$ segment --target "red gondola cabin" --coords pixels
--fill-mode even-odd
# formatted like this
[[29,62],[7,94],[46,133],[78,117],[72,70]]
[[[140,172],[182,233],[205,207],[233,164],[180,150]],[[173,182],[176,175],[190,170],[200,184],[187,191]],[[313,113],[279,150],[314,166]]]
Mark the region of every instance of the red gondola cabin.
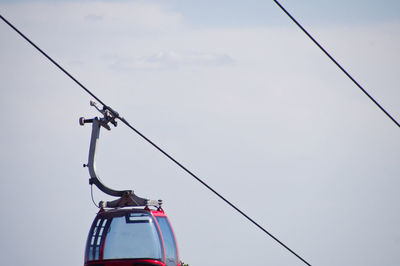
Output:
[[85,256],[85,266],[172,266],[180,266],[176,241],[173,230],[168,219],[163,210],[151,210],[147,208],[143,209],[115,209],[107,210],[101,209],[97,215],[91,227],[87,240]]

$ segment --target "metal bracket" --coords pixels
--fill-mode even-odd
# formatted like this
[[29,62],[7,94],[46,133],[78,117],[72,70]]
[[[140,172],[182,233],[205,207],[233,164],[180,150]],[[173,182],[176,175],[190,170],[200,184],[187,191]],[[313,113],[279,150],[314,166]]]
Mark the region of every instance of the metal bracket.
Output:
[[79,124],[82,126],[87,123],[92,123],[92,129],[90,145],[89,151],[88,163],[83,165],[84,167],[88,167],[90,176],[89,183],[90,185],[94,184],[103,192],[111,196],[120,197],[120,199],[108,202],[100,202],[100,207],[107,207],[111,208],[133,206],[150,206],[161,207],[162,201],[154,201],[139,197],[134,194],[132,190],[115,190],[108,187],[104,184],[101,181],[98,177],[96,171],[95,157],[96,153],[97,144],[100,134],[101,126],[111,131],[111,129],[108,123],[112,123],[116,128],[117,124],[116,118],[119,118],[119,114],[110,108],[105,106],[101,109],[98,108],[95,103],[91,101],[90,105],[95,107],[99,112],[103,114],[102,118],[95,117],[92,119],[86,119],[82,117],[79,120]]

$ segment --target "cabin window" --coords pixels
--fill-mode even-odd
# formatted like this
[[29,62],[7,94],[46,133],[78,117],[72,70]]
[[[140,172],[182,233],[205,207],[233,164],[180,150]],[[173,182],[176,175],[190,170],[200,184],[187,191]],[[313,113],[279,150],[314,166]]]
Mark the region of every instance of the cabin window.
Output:
[[136,259],[141,258],[149,258],[158,260],[162,260],[163,257],[162,246],[159,234],[152,216],[146,213],[131,213],[124,216],[113,218],[109,227],[108,228],[105,240],[104,247],[103,259],[121,259],[132,258]]
[[89,260],[98,260],[100,256],[101,243],[104,237],[105,233],[105,229],[108,219],[98,219],[93,230],[91,238],[89,240]]
[[157,220],[162,233],[163,238],[164,242],[166,257],[166,266],[177,266],[178,263],[177,250],[175,238],[171,227],[167,218],[165,217],[157,217]]

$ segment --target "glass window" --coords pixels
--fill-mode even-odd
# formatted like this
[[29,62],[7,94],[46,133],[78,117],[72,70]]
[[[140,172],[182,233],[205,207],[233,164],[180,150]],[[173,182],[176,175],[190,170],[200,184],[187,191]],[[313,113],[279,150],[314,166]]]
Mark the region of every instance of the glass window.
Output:
[[177,249],[175,240],[173,232],[171,227],[166,217],[156,217],[161,230],[164,242],[165,247],[166,259],[166,266],[177,266],[178,262],[177,253]]
[[87,243],[89,244],[88,248],[89,248],[87,252],[89,252],[88,255],[88,259],[91,260],[98,260],[100,255],[100,243],[103,238],[104,234],[104,229],[106,225],[107,221],[107,219],[100,218],[102,219],[98,219],[93,229],[92,236],[87,240],[91,242]]
[[109,227],[105,240],[103,258],[106,259],[129,258],[151,258],[153,259],[162,260],[162,247],[160,237],[156,227],[155,221],[153,220],[152,216],[146,213],[130,213],[125,216],[113,218]]

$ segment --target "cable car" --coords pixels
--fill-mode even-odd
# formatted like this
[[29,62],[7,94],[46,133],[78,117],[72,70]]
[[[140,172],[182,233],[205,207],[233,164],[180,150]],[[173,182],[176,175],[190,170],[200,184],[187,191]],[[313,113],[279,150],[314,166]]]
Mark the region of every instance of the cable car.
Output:
[[161,207],[163,201],[159,200],[151,200],[139,197],[134,194],[132,190],[115,190],[108,187],[101,182],[97,175],[95,165],[95,157],[97,144],[101,127],[111,130],[109,123],[117,126],[116,118],[118,118],[118,114],[108,107],[104,106],[102,110],[98,108],[94,102],[90,104],[103,114],[102,118],[85,119],[81,117],[79,120],[80,126],[88,123],[92,123],[92,130],[88,162],[84,167],[88,167],[90,176],[89,181],[90,185],[95,185],[102,191],[108,195],[118,197],[117,200],[105,202],[102,201],[98,204],[100,209],[93,222],[88,235],[85,253],[84,266],[180,266],[177,244],[173,229],[167,216]]
[[86,246],[85,257],[85,266],[148,266],[152,265],[157,266],[175,266],[179,265],[178,252],[174,233],[169,221],[163,210],[152,210],[148,209],[115,209],[107,210],[101,209],[94,220],[89,233]]

